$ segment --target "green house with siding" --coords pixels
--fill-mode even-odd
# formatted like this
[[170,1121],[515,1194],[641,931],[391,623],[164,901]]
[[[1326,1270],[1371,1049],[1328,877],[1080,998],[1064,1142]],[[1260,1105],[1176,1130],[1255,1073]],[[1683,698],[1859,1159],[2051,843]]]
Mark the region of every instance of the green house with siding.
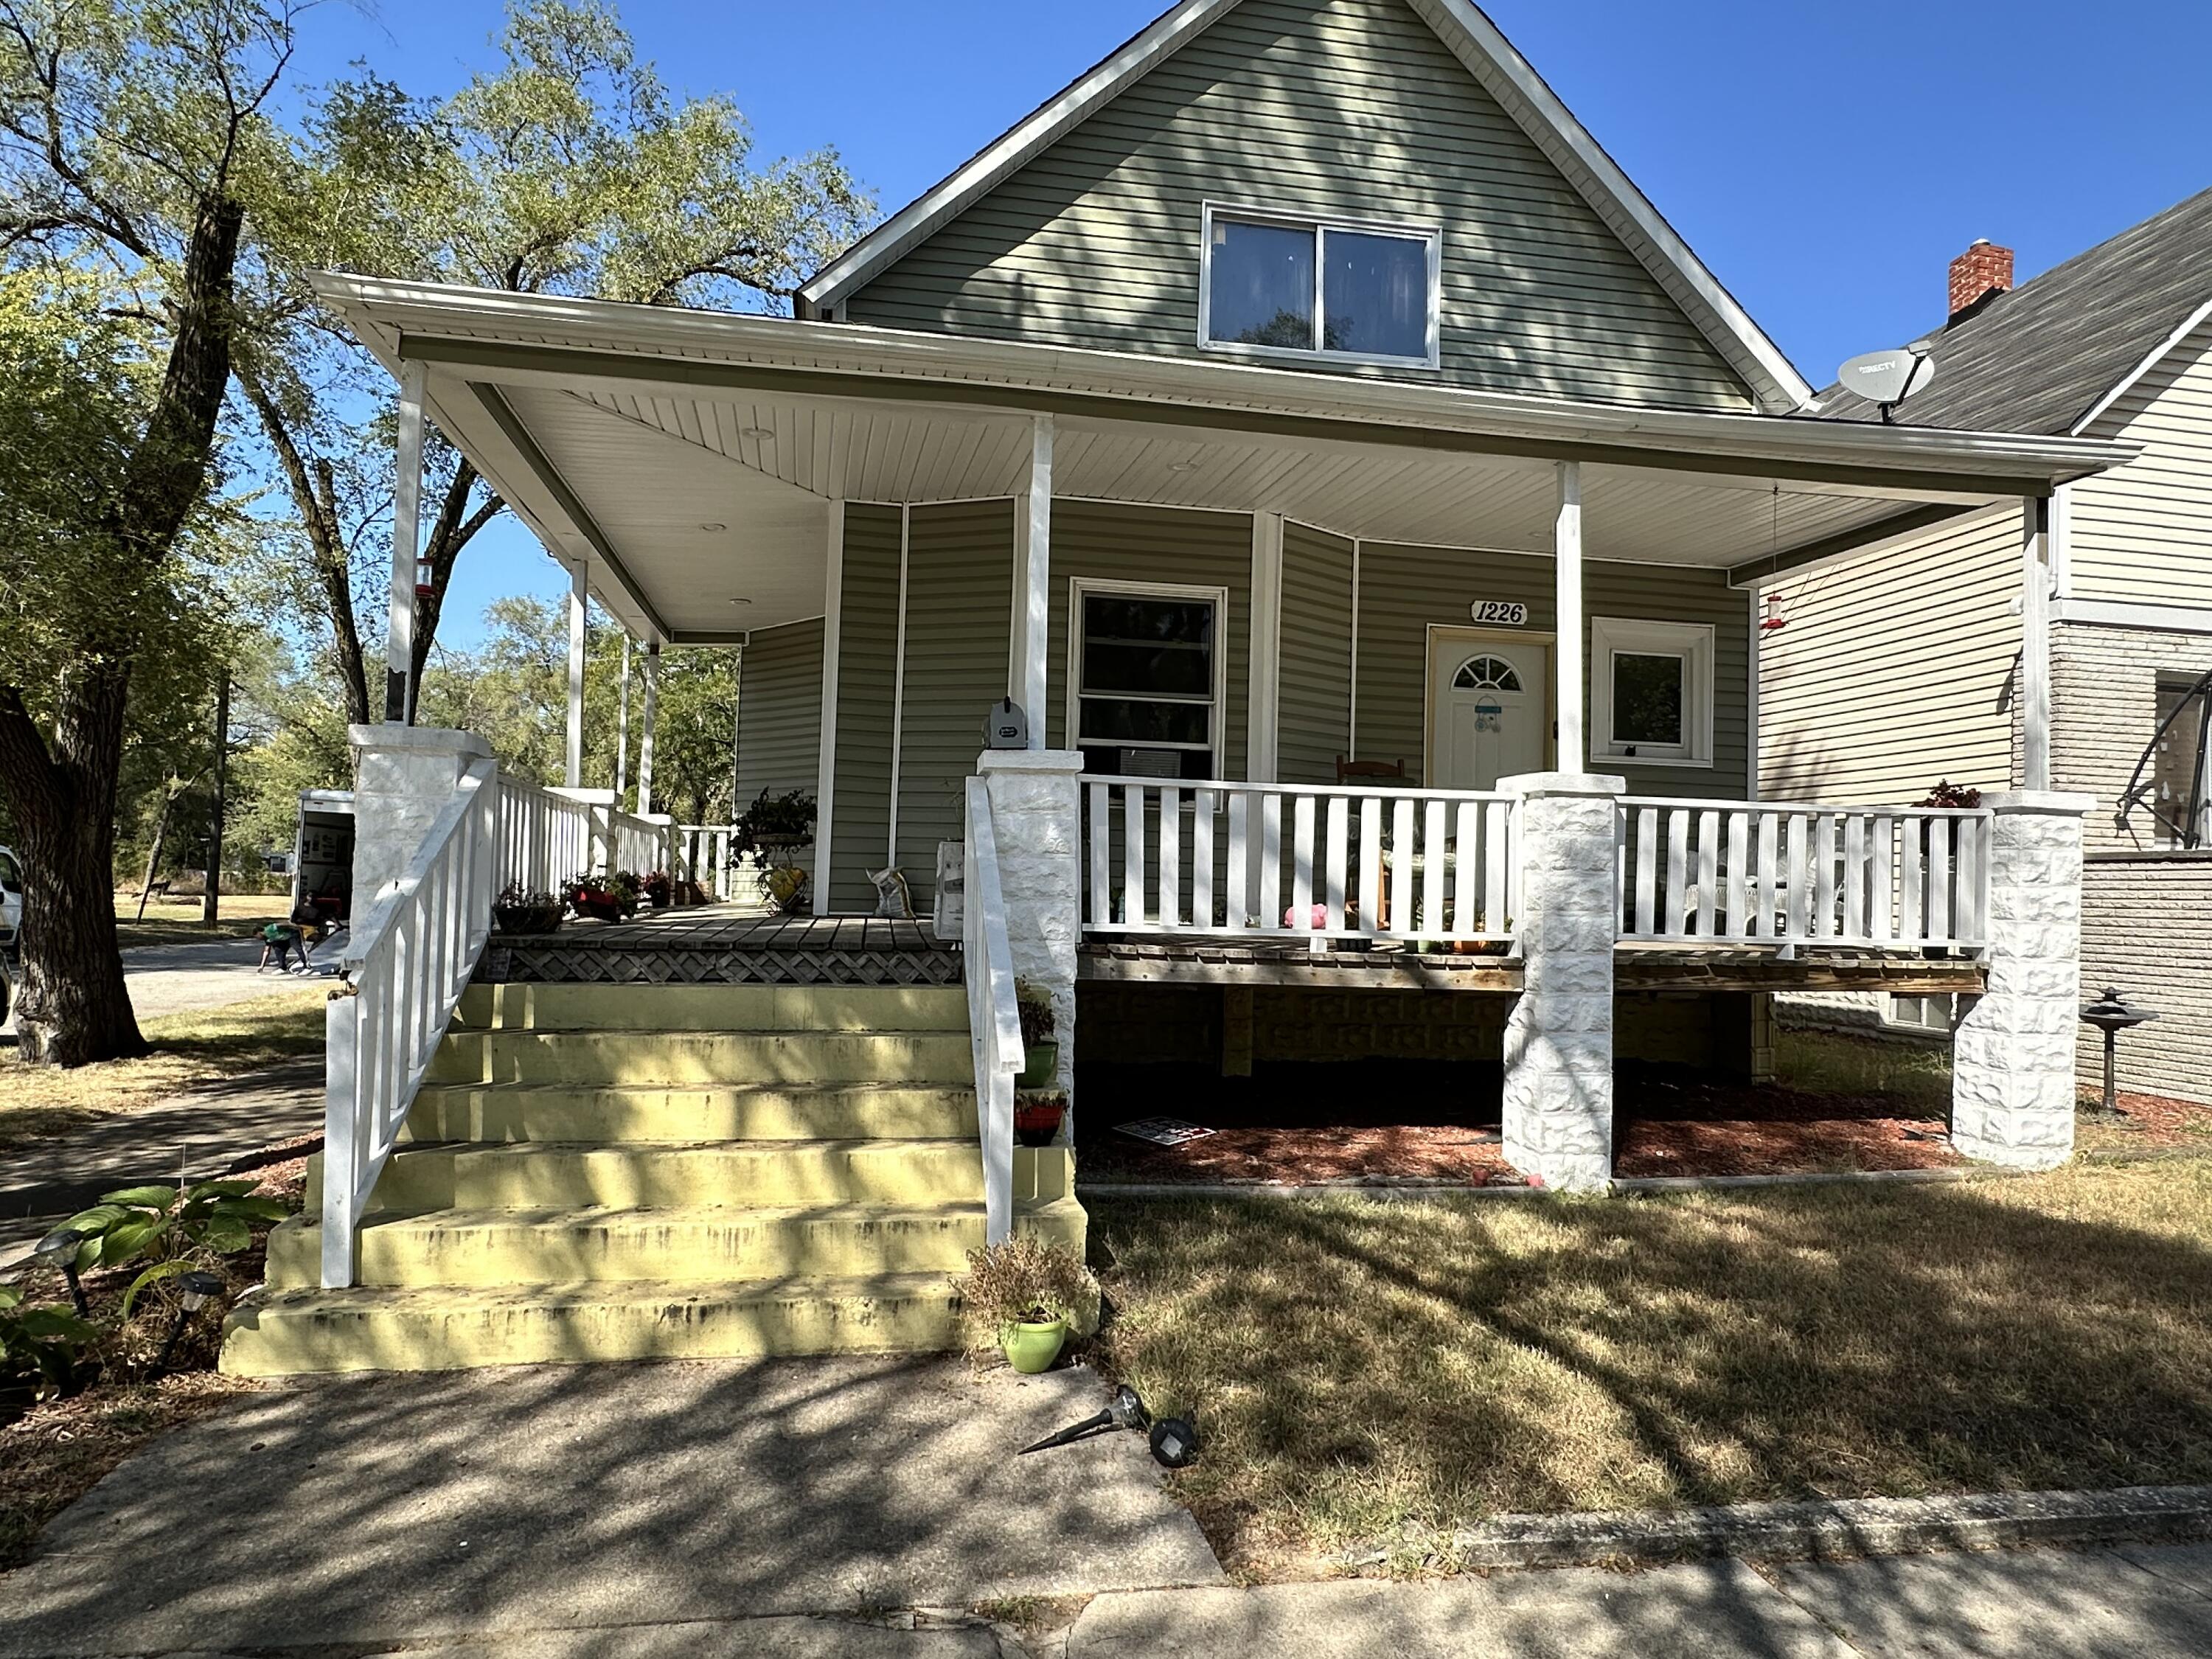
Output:
[[[468,734],[361,726],[356,892],[381,894],[349,958],[359,994],[334,1014],[329,1143],[316,1219],[272,1254],[272,1297],[232,1334],[239,1370],[918,1345],[950,1339],[943,1272],[967,1245],[1029,1229],[1080,1243],[1079,1160],[1142,1100],[1088,1093],[1114,1064],[1255,1067],[1405,1053],[1466,1061],[1467,1090],[1497,1101],[1505,1158],[1532,1180],[1598,1189],[1611,1178],[1615,1060],[1678,1060],[1757,1074],[1764,998],[1790,987],[1960,994],[1954,1139],[1977,1157],[2047,1164],[2069,1146],[2081,801],[2050,793],[2047,773],[1975,809],[1759,801],[1758,588],[1781,571],[1879,549],[1937,508],[2010,511],[2037,570],[2044,501],[2132,453],[2112,441],[1822,420],[1806,382],[1513,46],[1467,0],[1185,0],[813,276],[785,319],[329,276],[321,290],[402,385],[398,590],[410,580],[417,414],[465,452],[574,578],[574,685],[588,595],[647,650],[693,645],[743,651],[738,790],[811,795],[811,921],[686,915],[533,940],[489,933],[489,883],[544,885],[563,863],[685,862],[719,836],[594,790],[514,785]],[[1016,1077],[1073,1101],[1044,1146],[1015,1146]],[[1018,991],[1051,1004],[1057,1056],[1022,1041]],[[921,921],[882,921],[878,872],[897,869]]]

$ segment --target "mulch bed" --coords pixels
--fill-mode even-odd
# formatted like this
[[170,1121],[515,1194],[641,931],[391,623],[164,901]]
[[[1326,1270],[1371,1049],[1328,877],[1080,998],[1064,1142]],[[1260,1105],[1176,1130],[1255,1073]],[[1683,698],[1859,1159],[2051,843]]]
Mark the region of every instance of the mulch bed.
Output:
[[1910,1170],[1954,1166],[1966,1162],[1949,1147],[1946,1119],[1882,1095],[1814,1094],[1775,1085],[1756,1086],[1656,1073],[1623,1077],[1618,1085],[1615,1172],[1620,1176],[1731,1176]]
[[2161,1096],[2122,1091],[2116,1093],[2117,1114],[2108,1115],[2103,1109],[2101,1094],[2082,1096],[2077,1113],[2077,1144],[2083,1152],[2094,1153],[2212,1150],[2212,1105]]

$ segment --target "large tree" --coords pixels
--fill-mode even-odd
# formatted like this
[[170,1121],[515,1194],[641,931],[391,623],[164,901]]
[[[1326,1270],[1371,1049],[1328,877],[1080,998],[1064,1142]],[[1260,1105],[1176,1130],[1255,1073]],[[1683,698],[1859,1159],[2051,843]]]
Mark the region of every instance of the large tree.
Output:
[[[303,578],[325,623],[352,720],[381,718],[367,659],[376,625],[356,611],[356,590],[380,594],[388,565],[392,427],[386,377],[314,298],[306,276],[313,264],[523,292],[582,295],[647,303],[758,309],[785,305],[804,275],[850,240],[873,207],[832,151],[757,163],[746,121],[726,98],[673,99],[650,64],[641,64],[612,9],[588,0],[519,0],[497,41],[501,62],[445,100],[421,100],[371,75],[331,88],[308,121],[305,149],[314,196],[289,264],[274,268],[264,311],[283,325],[242,355],[240,382],[306,532]],[[455,559],[503,506],[472,465],[432,437],[424,495],[434,509],[421,546],[429,580],[416,601],[412,684],[422,684]]]
[[[0,543],[8,561],[9,647],[0,682],[0,769],[25,865],[20,1046],[27,1058],[71,1066],[143,1049],[116,947],[112,896],[116,795],[133,666],[148,636],[174,608],[173,564],[188,524],[203,507],[231,368],[241,230],[257,191],[277,189],[283,149],[264,111],[292,49],[294,14],[285,0],[0,0],[0,244],[18,270],[43,263],[57,287],[87,270],[103,270],[135,297],[119,310],[144,331],[130,341],[102,330],[81,304],[52,308],[69,334],[16,316],[0,340]],[[31,614],[58,594],[67,599],[54,615]],[[13,630],[36,621],[27,642]]]

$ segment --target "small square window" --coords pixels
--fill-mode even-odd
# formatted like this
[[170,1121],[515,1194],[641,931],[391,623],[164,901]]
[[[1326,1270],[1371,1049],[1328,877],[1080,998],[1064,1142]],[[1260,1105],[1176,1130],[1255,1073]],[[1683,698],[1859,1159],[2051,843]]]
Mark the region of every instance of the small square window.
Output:
[[1070,703],[1074,746],[1085,750],[1086,770],[1107,775],[1194,779],[1213,776],[1221,664],[1217,646],[1224,596],[1218,590],[1139,589],[1078,580],[1072,584],[1074,640]]
[[1711,625],[1597,617],[1590,624],[1592,755],[1610,761],[1704,767],[1712,764],[1715,630]]
[[1436,230],[1342,223],[1219,210],[1205,208],[1200,343],[1215,350],[1432,367],[1437,362],[1441,233]]

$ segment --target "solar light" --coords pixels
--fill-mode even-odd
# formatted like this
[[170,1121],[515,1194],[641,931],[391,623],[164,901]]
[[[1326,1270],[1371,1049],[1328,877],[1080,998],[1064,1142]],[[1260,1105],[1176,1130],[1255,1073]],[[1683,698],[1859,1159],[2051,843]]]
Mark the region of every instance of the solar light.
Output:
[[1166,1468],[1177,1468],[1187,1467],[1197,1458],[1199,1443],[1194,1427],[1185,1419],[1169,1418],[1152,1424],[1150,1432],[1150,1449],[1156,1461]]
[[49,1233],[33,1248],[33,1256],[51,1266],[58,1266],[64,1275],[76,1314],[81,1318],[89,1318],[90,1310],[75,1261],[80,1247],[90,1235],[77,1229],[64,1227]]
[[216,1274],[202,1269],[184,1273],[179,1280],[181,1294],[179,1308],[149,1374],[149,1381],[166,1376],[173,1350],[191,1317],[223,1288],[223,1280]]
[[1149,1426],[1150,1417],[1135,1389],[1125,1384],[1118,1386],[1108,1407],[1089,1418],[1072,1425],[1023,1449],[1019,1455],[1063,1445],[1087,1437],[1099,1430],[1109,1428],[1141,1429]]

